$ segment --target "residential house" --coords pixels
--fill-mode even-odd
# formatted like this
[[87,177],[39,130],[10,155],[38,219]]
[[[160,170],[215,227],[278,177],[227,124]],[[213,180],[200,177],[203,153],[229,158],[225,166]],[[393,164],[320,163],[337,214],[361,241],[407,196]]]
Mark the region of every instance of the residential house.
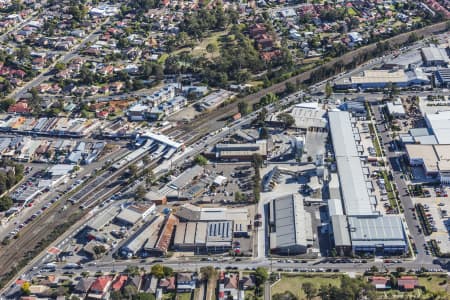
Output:
[[87,278],[81,278],[75,286],[73,293],[74,294],[78,297],[82,299],[83,299],[86,297],[89,290],[95,280],[95,278],[89,277]]
[[196,286],[196,277],[194,273],[187,273],[179,272],[181,273],[177,273],[176,282],[177,288],[177,292],[181,293],[182,292],[190,292],[194,290]]
[[398,279],[397,285],[399,289],[405,291],[412,290],[417,287],[418,287],[418,279],[414,276],[403,276]]
[[121,291],[128,279],[128,276],[126,275],[119,275],[113,283],[111,289],[113,291]]
[[125,287],[130,286],[134,287],[137,291],[140,290],[142,282],[142,276],[138,274],[139,275],[132,275],[128,276],[128,278],[124,286]]
[[229,273],[225,274],[221,272],[219,280],[219,300],[230,299],[238,299],[239,289],[239,283],[238,274],[234,273]]
[[12,105],[8,108],[8,113],[23,114],[27,114],[31,112],[31,110],[29,107],[27,102],[23,101],[20,101]]
[[158,284],[158,278],[149,274],[147,274],[143,276],[143,281],[141,285],[141,291],[146,293],[150,293],[152,294],[156,293],[157,288]]
[[108,292],[111,286],[112,282],[112,278],[109,276],[99,276],[93,283],[89,291],[88,298],[89,299],[107,299]]
[[390,279],[386,277],[382,276],[374,276],[370,278],[370,283],[378,290],[383,290],[390,289],[391,287]]
[[160,288],[164,291],[162,292],[171,292],[176,290],[175,280],[175,276],[170,276],[172,277],[164,278],[159,281],[158,288]]

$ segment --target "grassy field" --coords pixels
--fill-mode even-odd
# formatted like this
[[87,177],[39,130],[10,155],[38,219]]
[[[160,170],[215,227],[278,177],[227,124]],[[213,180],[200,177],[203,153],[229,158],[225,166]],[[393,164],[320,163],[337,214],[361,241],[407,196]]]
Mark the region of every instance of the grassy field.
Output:
[[[193,50],[190,48],[182,48],[174,52],[175,55],[184,51],[187,51],[194,56],[200,56],[204,55],[207,57],[216,57],[220,55],[220,51],[221,43],[220,41],[222,37],[226,36],[228,34],[227,31],[219,31],[221,32],[216,32],[212,33],[209,37],[205,38],[198,44],[194,46]],[[212,53],[208,53],[206,49],[207,45],[211,43],[217,45],[216,49],[217,50]]]
[[448,282],[448,278],[444,277],[440,277],[439,275],[430,275],[426,277],[419,277],[419,285],[425,287],[427,291],[448,291],[450,294],[450,288]]
[[301,287],[303,283],[310,282],[314,284],[318,288],[322,285],[326,285],[330,284],[335,286],[339,286],[341,281],[339,275],[327,275],[323,274],[319,276],[315,275],[311,276],[303,275],[298,275],[292,276],[283,274],[281,279],[272,288],[272,295],[289,291],[296,295],[300,299],[305,299],[305,295]]

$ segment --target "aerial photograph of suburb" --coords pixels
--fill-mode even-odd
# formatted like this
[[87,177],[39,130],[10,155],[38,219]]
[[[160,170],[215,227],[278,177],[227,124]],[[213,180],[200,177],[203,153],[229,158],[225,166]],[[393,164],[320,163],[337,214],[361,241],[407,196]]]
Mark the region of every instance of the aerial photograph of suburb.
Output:
[[0,0],[0,300],[450,300],[450,55],[450,0]]

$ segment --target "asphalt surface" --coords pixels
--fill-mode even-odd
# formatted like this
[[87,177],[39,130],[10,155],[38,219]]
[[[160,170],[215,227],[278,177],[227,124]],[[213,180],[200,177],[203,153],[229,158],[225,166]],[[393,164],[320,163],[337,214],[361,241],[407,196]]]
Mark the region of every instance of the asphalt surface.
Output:
[[[403,214],[410,234],[411,234],[416,246],[418,252],[416,256],[416,263],[432,263],[432,258],[430,255],[426,255],[424,247],[425,239],[423,233],[419,233],[418,228],[420,228],[419,220],[414,219],[412,209],[414,205],[410,196],[406,194],[407,186],[405,182],[401,177],[402,173],[398,171],[392,171],[393,175],[393,178],[399,192],[399,198],[404,210]],[[390,164],[391,159],[399,159],[402,157],[388,150],[388,145],[393,141],[392,136],[387,129],[386,131],[383,126],[376,126],[378,133],[382,140],[381,144],[386,154],[386,163]],[[378,123],[383,121],[378,105],[372,102],[372,111],[376,121]],[[393,170],[392,165],[390,170]]]

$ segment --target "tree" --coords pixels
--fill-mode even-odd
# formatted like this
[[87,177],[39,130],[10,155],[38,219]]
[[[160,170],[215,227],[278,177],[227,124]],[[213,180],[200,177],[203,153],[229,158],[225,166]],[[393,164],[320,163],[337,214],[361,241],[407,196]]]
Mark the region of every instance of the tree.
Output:
[[163,278],[164,278],[164,269],[162,265],[160,264],[156,264],[151,267],[151,274],[160,279]]
[[333,91],[332,87],[330,83],[330,82],[327,81],[326,85],[325,86],[325,94],[328,99],[331,95],[332,95]]
[[248,114],[249,112],[249,107],[247,102],[244,102],[242,101],[238,103],[238,109],[239,113],[243,116]]
[[123,271],[127,274],[133,276],[139,275],[140,273],[140,271],[138,267],[136,266],[127,266],[125,270]]
[[260,111],[258,115],[257,120],[261,122],[264,122],[268,114],[268,111],[264,106]]
[[236,191],[234,195],[234,198],[235,202],[239,202],[243,201],[244,197],[242,193],[240,191]]
[[118,291],[111,291],[110,296],[111,299],[114,300],[121,300],[123,299],[122,292],[121,294],[120,290]]
[[61,71],[65,69],[66,67],[66,65],[62,62],[57,62],[55,65],[55,69],[59,71]]
[[167,266],[163,266],[163,272],[165,277],[169,277],[173,275],[173,269]]
[[150,293],[145,293],[143,292],[133,296],[133,300],[154,300],[156,299],[154,295]]
[[135,178],[137,174],[138,170],[138,168],[136,164],[131,164],[133,165],[130,165],[128,169],[130,177],[131,178]]
[[287,291],[281,294],[281,293],[274,294],[272,298],[274,300],[298,300],[298,297],[294,295],[291,291]]
[[396,272],[398,273],[402,273],[405,272],[406,269],[403,267],[400,266],[396,268]]
[[133,285],[129,284],[124,287],[123,295],[129,299],[130,299],[135,295],[137,294],[137,288]]
[[31,286],[30,282],[27,281],[22,284],[21,289],[22,294],[26,295],[30,295],[31,291],[30,290],[30,284]]
[[13,202],[11,198],[9,196],[5,196],[0,198],[0,212],[6,211],[12,207],[13,206]]
[[290,94],[294,93],[297,89],[295,85],[291,82],[286,82],[285,87],[285,92],[286,94]]
[[143,200],[146,194],[146,192],[147,192],[145,187],[143,187],[145,186],[141,184],[136,188],[135,195],[135,199],[137,200],[141,200],[139,201]]
[[205,166],[208,162],[208,160],[202,155],[197,155],[194,160],[196,164],[200,165],[201,166]]
[[283,123],[285,128],[288,128],[295,124],[295,120],[291,114],[287,113],[282,113],[277,116],[277,118],[278,120]]
[[9,98],[1,101],[0,102],[0,111],[5,112],[7,112],[10,106],[14,104],[15,103],[14,99]]
[[267,269],[263,267],[257,267],[254,273],[255,279],[255,283],[259,286],[260,286],[266,282],[269,276],[268,273]]
[[310,300],[316,295],[317,291],[316,287],[310,282],[306,282],[302,284],[302,289],[304,292],[308,300]]
[[209,43],[208,45],[207,43],[206,50],[209,54],[216,52],[214,51],[217,51],[218,48],[216,44],[214,43]]
[[369,270],[370,270],[371,273],[377,273],[379,270],[377,266],[373,265],[374,266],[371,266]]

